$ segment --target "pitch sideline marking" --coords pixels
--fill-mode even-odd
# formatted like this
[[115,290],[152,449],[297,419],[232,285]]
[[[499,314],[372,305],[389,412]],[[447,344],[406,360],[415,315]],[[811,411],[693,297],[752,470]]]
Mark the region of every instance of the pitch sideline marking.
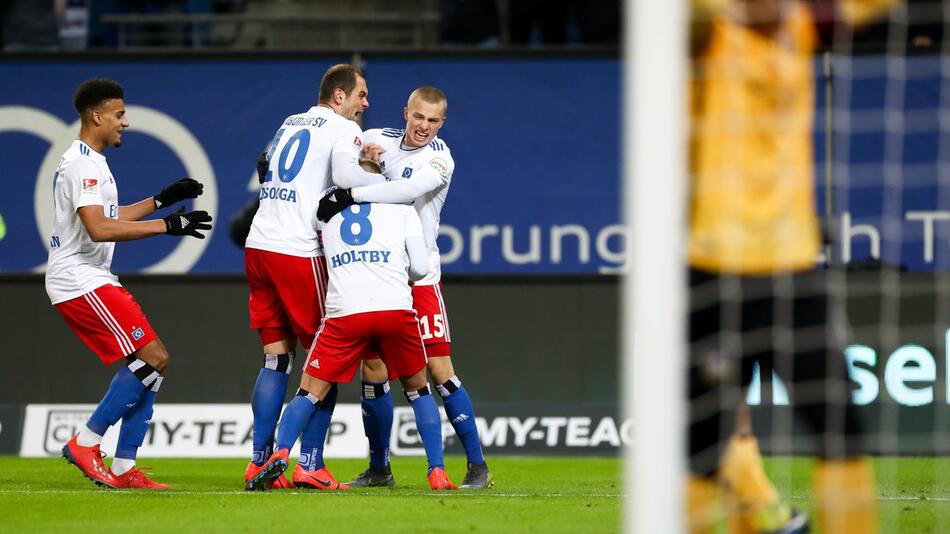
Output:
[[[886,496],[878,496],[875,501],[882,502],[950,502],[950,497],[943,497],[939,496],[929,497],[922,497],[910,496],[906,497]],[[811,499],[811,497],[806,495],[789,495],[787,498],[794,501],[807,501]]]
[[[401,493],[395,496],[418,497],[468,497],[527,498],[533,497],[548,498],[556,497],[577,498],[619,498],[627,495],[615,493],[603,493],[580,495],[555,493],[541,494],[517,493],[489,493],[462,491],[458,492],[423,492]],[[148,492],[117,490],[100,490],[97,492],[106,495],[255,495],[263,492],[249,492],[241,490],[214,490],[210,491],[178,490]],[[0,489],[0,494],[92,494],[97,493],[96,489],[82,490],[38,490],[16,489]],[[950,502],[950,497],[889,497],[878,497],[876,501],[889,502]],[[387,498],[394,495],[375,492],[371,493],[355,492],[347,495],[356,495]],[[306,490],[300,491],[284,491],[277,493],[302,494],[310,494],[315,492]],[[810,497],[797,495],[787,497],[792,500],[806,500]]]
[[[250,492],[242,490],[218,490],[206,491],[184,490],[152,491],[146,492],[104,489],[100,490],[93,489],[85,490],[54,490],[0,489],[0,494],[92,494],[97,492],[108,495],[124,494],[133,495],[248,495],[276,492]],[[404,496],[413,497],[444,497],[449,496],[519,498],[539,497],[543,498],[556,497],[597,498],[622,498],[624,494],[608,493],[577,495],[570,495],[557,493],[541,494],[517,493],[488,493],[464,491],[456,492],[422,492],[400,493],[393,495],[386,494],[379,492],[368,493],[358,492],[347,492],[348,495],[358,495],[376,497]],[[276,493],[301,494],[316,493],[310,490],[289,491],[281,490]],[[319,492],[329,494],[334,494],[329,492]]]

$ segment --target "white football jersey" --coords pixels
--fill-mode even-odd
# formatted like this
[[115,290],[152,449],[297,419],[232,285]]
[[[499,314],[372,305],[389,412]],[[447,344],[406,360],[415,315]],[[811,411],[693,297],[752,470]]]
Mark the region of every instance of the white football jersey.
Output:
[[118,219],[118,196],[116,183],[104,156],[77,139],[62,156],[53,178],[54,211],[55,217],[45,280],[48,296],[54,305],[80,296],[106,284],[120,286],[118,278],[110,272],[115,242],[94,242],[82,223],[77,210],[82,207],[96,205],[102,207],[105,216],[114,219]]
[[408,271],[409,258],[406,246],[406,238],[424,236],[418,214],[411,206],[392,204],[355,204],[336,215],[323,227],[323,239],[329,278],[326,301],[326,317],[338,317],[364,312],[413,309]]
[[336,151],[353,151],[354,165],[362,148],[362,132],[357,124],[337,114],[330,107],[314,106],[304,113],[288,117],[276,133],[269,152],[270,167],[259,194],[260,206],[255,215],[245,247],[302,257],[318,256],[323,254],[318,238],[316,212],[323,191],[331,186],[331,155]]
[[[441,211],[446,201],[454,168],[454,162],[449,147],[438,136],[422,148],[408,148],[403,145],[402,140],[405,132],[401,129],[384,128],[367,130],[364,134],[364,142],[382,146],[386,151],[379,157],[383,173],[388,181],[407,180],[414,180],[425,183],[424,189],[432,189],[413,200],[414,205],[421,219],[426,245],[429,252],[429,268],[427,276],[415,285],[431,285],[439,283],[441,279],[441,262],[437,243],[440,221]],[[376,186],[361,188],[362,194],[360,201],[377,202],[391,199],[376,199],[368,191]]]

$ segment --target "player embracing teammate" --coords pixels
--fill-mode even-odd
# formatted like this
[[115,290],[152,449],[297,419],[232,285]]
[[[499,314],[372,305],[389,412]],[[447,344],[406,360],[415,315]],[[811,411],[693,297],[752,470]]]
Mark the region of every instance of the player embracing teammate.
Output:
[[[250,327],[259,331],[264,357],[252,394],[253,426],[253,453],[245,473],[245,484],[255,478],[273,450],[274,433],[283,402],[298,340],[309,349],[323,317],[327,278],[327,269],[317,229],[316,210],[321,195],[331,184],[331,175],[359,183],[371,183],[376,177],[359,168],[358,162],[362,147],[362,132],[355,122],[369,105],[366,81],[362,71],[350,65],[340,64],[328,68],[321,81],[317,105],[285,119],[275,134],[267,158],[269,163],[261,177],[260,203],[246,241],[245,266],[249,287]],[[323,438],[308,429],[303,432],[302,446],[308,458],[318,460],[323,448]],[[336,397],[334,388],[322,402],[330,414]],[[273,488],[292,488],[292,484],[282,476],[273,480]]]
[[[325,221],[349,204],[366,202],[412,204],[421,219],[429,261],[427,276],[413,284],[412,296],[428,358],[428,369],[443,401],[447,416],[464,447],[468,462],[466,475],[461,486],[474,489],[493,486],[493,479],[483,455],[471,399],[455,373],[450,354],[451,337],[441,283],[441,263],[437,241],[441,212],[446,200],[455,166],[448,145],[437,136],[446,119],[447,99],[443,92],[435,87],[423,86],[412,92],[403,111],[406,124],[404,129],[372,129],[364,133],[367,152],[378,157],[386,182],[367,186],[342,183],[334,177],[336,184],[346,189],[327,196],[321,201],[318,217]],[[370,467],[349,484],[355,486],[393,486],[394,482],[389,464],[389,452],[393,404],[388,389],[388,380],[395,377],[378,358],[365,361],[362,370],[362,408],[365,432],[370,442]]]
[[[362,204],[347,208],[330,219],[323,231],[324,244],[329,268],[329,284],[326,303],[326,317],[313,343],[297,394],[284,411],[278,433],[276,450],[259,474],[248,482],[247,490],[267,489],[287,469],[289,450],[306,428],[314,428],[325,440],[333,408],[324,404],[336,384],[350,382],[366,352],[378,353],[400,381],[415,414],[417,428],[423,441],[429,466],[428,481],[433,490],[457,489],[445,472],[442,448],[441,423],[437,406],[431,395],[426,374],[426,354],[412,302],[409,281],[424,278],[428,267],[427,252],[418,215],[410,205]],[[295,485],[329,490],[348,489],[336,481],[322,463],[318,464],[303,449],[293,476]]]
[[[442,206],[445,202],[454,167],[448,146],[436,136],[444,123],[447,103],[444,93],[433,87],[422,87],[413,92],[404,111],[407,128],[368,130],[362,138],[361,164],[383,174],[337,173],[335,166],[329,176],[338,189],[326,195],[314,215],[329,225],[324,234],[328,256],[355,266],[349,270],[335,264],[330,266],[330,292],[348,303],[330,310],[313,345],[297,397],[285,410],[275,450],[266,464],[258,464],[263,452],[256,435],[254,460],[245,476],[247,490],[287,487],[282,474],[287,468],[287,456],[297,437],[301,436],[301,457],[294,471],[294,485],[319,489],[347,489],[328,472],[322,458],[323,446],[336,398],[335,383],[349,381],[356,369],[349,370],[355,356],[362,360],[362,410],[371,452],[370,467],[349,484],[356,486],[394,486],[389,460],[389,447],[393,417],[389,380],[399,378],[412,405],[429,462],[429,484],[434,489],[455,489],[442,466],[441,429],[425,377],[429,369],[450,419],[467,453],[468,465],[463,488],[488,488],[494,483],[482,453],[471,400],[455,373],[450,356],[450,332],[441,289],[441,262],[436,242]],[[355,232],[366,240],[374,235],[363,227],[374,227],[358,208],[350,208],[358,202],[368,213],[372,205],[380,205],[374,218],[388,212],[391,205],[409,204],[420,223],[424,264],[411,289],[408,278],[387,289],[409,294],[409,309],[401,300],[398,307],[384,307],[374,293],[358,289],[383,277],[393,280],[393,273],[411,266],[367,260],[371,255],[329,252],[336,231],[345,237]],[[403,337],[402,344],[418,338],[424,343],[422,370],[410,368],[418,361],[412,350],[398,351],[384,334],[351,327],[347,315],[414,310],[416,330],[392,329],[385,335]],[[269,421],[276,421],[279,402],[274,394]],[[390,244],[387,250],[407,254],[401,247]],[[334,269],[353,274],[334,279]],[[345,216],[343,225],[334,225],[335,216]],[[273,169],[276,148],[267,156]],[[283,393],[287,378],[274,390]],[[261,193],[261,203],[275,195]],[[330,364],[333,374],[318,370]],[[260,441],[269,445],[272,434]],[[363,349],[353,353],[354,343]],[[255,408],[255,430],[259,417]],[[415,241],[407,234],[406,243]],[[255,246],[249,236],[248,247]]]

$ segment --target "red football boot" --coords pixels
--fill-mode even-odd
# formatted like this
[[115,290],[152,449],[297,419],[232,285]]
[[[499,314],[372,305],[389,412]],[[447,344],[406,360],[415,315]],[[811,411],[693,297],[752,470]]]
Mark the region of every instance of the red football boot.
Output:
[[270,489],[295,489],[295,485],[288,480],[284,474],[280,474],[271,484]]
[[287,468],[289,464],[288,461],[289,449],[281,449],[274,452],[265,464],[260,469],[257,474],[251,477],[246,483],[245,489],[248,491],[264,491],[270,488],[275,480],[279,478]]
[[350,488],[346,485],[338,482],[326,467],[320,469],[315,471],[308,471],[298,464],[293,471],[292,480],[294,485],[298,488],[313,489],[330,491],[345,490]]
[[432,469],[428,476],[428,481],[431,489],[436,491],[449,490],[456,490],[457,486],[449,479],[444,469],[445,468],[437,467]]
[[100,446],[96,445],[89,447],[82,447],[77,443],[78,434],[66,443],[62,449],[62,455],[69,463],[78,467],[83,473],[87,477],[98,485],[114,488],[119,487],[119,483],[116,478],[104,465],[102,459],[104,455],[100,450]]
[[118,482],[118,488],[127,489],[140,489],[159,490],[170,489],[171,486],[153,481],[142,471],[150,468],[145,467],[139,468],[133,468],[121,475],[113,475]]
[[[271,483],[270,489],[293,489],[294,485],[282,474]],[[254,462],[249,462],[245,474],[245,484],[246,484],[261,471],[262,467],[258,467]]]

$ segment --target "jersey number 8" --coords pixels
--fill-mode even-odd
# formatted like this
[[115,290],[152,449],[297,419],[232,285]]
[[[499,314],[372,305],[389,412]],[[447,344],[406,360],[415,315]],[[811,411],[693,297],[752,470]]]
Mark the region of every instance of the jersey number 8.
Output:
[[[371,204],[355,204],[348,207],[341,212],[343,219],[340,231],[343,242],[352,246],[359,246],[368,242],[372,236],[373,230],[372,224],[368,218],[371,211]],[[354,226],[358,227],[358,232],[354,233]]]

